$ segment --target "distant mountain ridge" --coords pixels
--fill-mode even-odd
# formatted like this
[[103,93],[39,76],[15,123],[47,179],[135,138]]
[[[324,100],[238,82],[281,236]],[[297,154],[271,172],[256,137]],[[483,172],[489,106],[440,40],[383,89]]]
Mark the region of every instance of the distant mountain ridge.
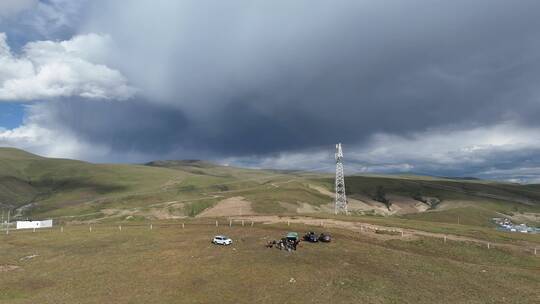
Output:
[[155,167],[176,168],[194,167],[199,168],[210,168],[219,166],[219,165],[209,162],[201,160],[155,160],[157,161],[152,161],[144,164],[146,165]]

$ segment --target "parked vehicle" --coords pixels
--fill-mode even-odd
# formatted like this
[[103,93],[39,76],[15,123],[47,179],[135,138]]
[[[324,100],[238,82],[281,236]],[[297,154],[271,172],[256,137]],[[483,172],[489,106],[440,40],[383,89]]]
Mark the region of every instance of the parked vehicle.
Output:
[[324,242],[331,242],[331,236],[329,234],[321,233],[319,237],[319,241]]
[[286,239],[293,241],[297,241],[298,239],[298,233],[296,232],[289,232],[288,234],[287,232]]
[[318,242],[319,240],[318,236],[314,233],[316,232],[309,232],[304,235],[304,240],[310,242],[315,243],[313,242]]
[[213,244],[220,245],[231,245],[233,241],[229,237],[220,235],[219,236],[215,236],[212,241]]

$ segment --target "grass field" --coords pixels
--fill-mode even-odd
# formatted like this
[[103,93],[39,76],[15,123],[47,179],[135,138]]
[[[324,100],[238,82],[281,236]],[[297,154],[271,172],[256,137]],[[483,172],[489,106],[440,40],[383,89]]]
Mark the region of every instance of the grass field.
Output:
[[[332,214],[332,177],[324,173],[244,169],[217,165],[201,161],[157,161],[142,165],[94,164],[72,160],[44,158],[18,150],[0,148],[0,207],[13,211],[14,218],[53,218],[56,226],[52,230],[0,232],[0,303],[359,303],[540,303],[540,255],[534,255],[534,248],[540,248],[540,236],[496,231],[491,221],[492,217],[510,217],[517,222],[540,224],[540,186],[488,181],[453,179],[407,175],[366,175],[346,177],[347,193],[352,203],[367,209],[357,210],[350,216]],[[263,247],[268,240],[278,239],[288,230],[303,232],[324,229],[306,224],[323,222],[335,238],[331,244],[303,244],[298,251],[290,253]],[[223,233],[231,236],[235,243],[227,248],[210,245],[211,236]],[[238,219],[245,212],[245,228],[237,221],[231,228],[227,225],[229,218]],[[388,198],[389,204],[376,201],[381,194]],[[265,217],[277,219],[263,224]],[[217,228],[213,216],[222,224]]]
[[[256,225],[242,227],[237,223],[231,228],[225,225],[216,228],[211,221],[187,221],[184,230],[179,222],[154,222],[152,231],[147,223],[136,225],[124,225],[121,231],[114,225],[94,225],[91,233],[87,225],[66,225],[63,234],[58,228],[36,232],[20,231],[0,236],[0,264],[4,270],[0,275],[0,300],[4,303],[267,303],[532,303],[540,301],[540,258],[530,254],[511,250],[491,249],[465,242],[443,242],[435,238],[398,239],[382,240],[370,236],[339,229],[329,229],[335,240],[330,244],[305,244],[293,253],[263,247],[266,241],[280,237],[288,230],[303,232],[317,228],[300,225]],[[233,238],[234,244],[228,247],[210,245],[211,236],[223,232]]]

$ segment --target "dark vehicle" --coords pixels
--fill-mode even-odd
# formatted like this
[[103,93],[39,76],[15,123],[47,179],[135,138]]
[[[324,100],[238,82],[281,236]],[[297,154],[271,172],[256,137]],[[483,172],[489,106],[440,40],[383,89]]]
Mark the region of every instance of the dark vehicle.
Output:
[[328,234],[321,233],[321,235],[319,237],[319,241],[324,242],[331,242],[331,236]]
[[294,241],[298,240],[298,233],[294,232],[289,232],[288,234],[287,232],[286,239],[288,239],[289,240]]
[[308,232],[308,233],[304,235],[304,240],[310,242],[315,243],[313,242],[318,242],[319,239],[318,239],[317,235],[313,232]]
[[[300,242],[300,240],[286,237],[287,238],[282,238],[281,240],[276,242],[276,247],[281,250],[286,249],[284,250],[290,251],[297,250],[297,247]],[[272,247],[268,246],[266,247],[270,247],[271,248]]]

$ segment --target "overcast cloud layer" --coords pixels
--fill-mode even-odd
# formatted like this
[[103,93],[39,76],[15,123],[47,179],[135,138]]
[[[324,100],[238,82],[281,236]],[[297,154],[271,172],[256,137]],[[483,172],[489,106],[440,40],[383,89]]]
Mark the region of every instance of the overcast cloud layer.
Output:
[[412,172],[436,175],[469,176],[533,182],[540,178],[540,126],[537,119],[540,109],[540,1],[374,1],[134,1],[71,1],[63,7],[64,1],[5,1],[0,7],[0,55],[0,100],[27,103],[25,123],[14,130],[0,130],[0,144],[21,147],[44,155],[81,158],[94,161],[145,161],[158,158],[204,158],[240,165],[287,168],[331,168],[334,143],[343,141],[348,172]]

